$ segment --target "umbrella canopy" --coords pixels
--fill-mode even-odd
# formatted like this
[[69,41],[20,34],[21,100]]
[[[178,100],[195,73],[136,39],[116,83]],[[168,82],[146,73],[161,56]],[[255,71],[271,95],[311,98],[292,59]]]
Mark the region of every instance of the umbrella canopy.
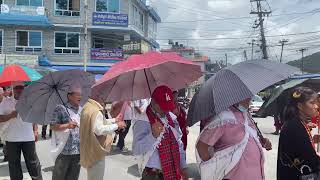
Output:
[[17,82],[27,82],[40,80],[39,79],[43,76],[36,71],[26,66],[11,64],[13,65],[8,65],[4,67],[5,66],[0,66],[0,74],[1,72],[0,81],[0,86],[10,86],[12,83]]
[[160,85],[166,85],[175,90],[183,88],[188,84],[196,80],[202,76],[202,74],[200,66],[194,64],[189,60],[183,58],[174,53],[168,53],[150,52],[142,55],[133,55],[128,60],[115,64],[93,87],[92,92],[94,96],[98,96],[109,102],[125,100],[136,100],[151,97],[151,92]]
[[191,126],[201,120],[207,119],[227,109],[231,106],[245,99],[250,98],[262,90],[280,81],[288,78],[296,72],[298,72],[298,69],[288,65],[265,60],[255,60],[251,61],[245,61],[223,69],[218,72],[206,82],[192,100],[189,111],[188,118],[188,125]]
[[32,84],[25,89],[16,106],[17,111],[24,121],[32,123],[43,124],[48,124],[52,118],[53,112],[56,106],[60,104],[66,105],[67,101],[67,95],[70,88],[74,85],[79,85],[82,91],[82,105],[86,102],[91,92],[91,87],[95,81],[94,77],[90,74],[80,70],[69,70],[63,71],[51,72],[47,75]]
[[287,95],[290,90],[291,89],[298,86],[303,86],[308,87],[316,91],[316,92],[320,91],[320,78],[311,78],[307,79],[295,79],[288,82],[280,86],[279,86],[273,90],[268,101],[265,101],[257,113],[258,115],[263,116],[270,116],[279,114],[280,111],[281,113],[283,109],[286,104],[287,100]]
[[58,70],[50,68],[49,67],[37,66],[32,66],[31,68],[36,71],[43,76],[44,76],[50,73],[50,72],[54,72]]

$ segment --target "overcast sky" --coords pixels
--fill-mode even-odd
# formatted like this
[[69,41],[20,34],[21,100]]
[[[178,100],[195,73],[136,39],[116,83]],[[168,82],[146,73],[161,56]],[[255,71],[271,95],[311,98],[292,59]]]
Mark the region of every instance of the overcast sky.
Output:
[[[250,11],[256,7],[256,3],[251,5],[250,0],[150,0],[151,4],[157,8],[163,22],[158,25],[158,41],[162,48],[168,48],[168,38],[173,40],[195,48],[204,54],[210,56],[213,61],[224,59],[227,52],[229,62],[234,63],[244,60],[244,50],[246,50],[248,59],[251,59],[251,46],[247,44],[253,39],[260,41],[260,30],[252,28],[257,15],[250,15]],[[284,62],[297,59],[301,57],[301,53],[296,50],[304,47],[308,48],[304,55],[309,55],[320,50],[320,33],[310,33],[302,34],[300,33],[320,31],[320,0],[269,0],[262,3],[264,8],[268,10],[270,5],[273,14],[266,18],[264,23],[266,30],[269,57],[274,60],[279,60],[281,47],[277,45],[280,39],[289,39],[289,45],[285,46],[283,57]],[[255,52],[260,50],[258,46],[255,46],[254,54],[254,58],[261,58],[261,52]],[[232,39],[216,40],[220,38],[230,38]],[[283,38],[277,35],[285,35]],[[287,35],[299,33],[297,35]]]

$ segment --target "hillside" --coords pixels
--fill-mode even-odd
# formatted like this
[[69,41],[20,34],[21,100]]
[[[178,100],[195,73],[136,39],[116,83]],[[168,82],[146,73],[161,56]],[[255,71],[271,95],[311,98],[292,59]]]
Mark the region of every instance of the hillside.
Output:
[[[304,60],[304,70],[305,72],[314,73],[320,73],[320,52],[318,52],[311,55],[305,57]],[[288,63],[288,64],[299,68],[301,67],[301,59],[289,62]]]

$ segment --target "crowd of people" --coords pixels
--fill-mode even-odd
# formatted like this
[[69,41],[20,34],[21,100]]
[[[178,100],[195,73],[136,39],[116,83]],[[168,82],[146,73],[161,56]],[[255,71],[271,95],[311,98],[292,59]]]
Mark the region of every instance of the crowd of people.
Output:
[[[115,141],[113,134],[118,134],[117,148],[122,152],[128,152],[125,140],[131,126],[133,133],[133,140],[132,151],[137,160],[139,170],[142,180],[184,180],[188,179],[186,156],[188,128],[186,120],[187,110],[177,102],[177,92],[173,92],[169,86],[159,86],[153,92],[151,98],[134,101],[114,102],[110,112],[106,113],[106,102],[101,98],[93,96],[81,107],[82,89],[75,84],[68,89],[67,103],[56,106],[50,122],[50,127],[52,139],[51,155],[54,160],[52,180],[78,180],[81,166],[87,169],[88,180],[104,180],[106,154],[111,151],[111,145]],[[226,110],[209,119],[202,121],[202,129],[196,144],[196,157],[200,167],[201,178],[205,180],[209,179],[232,180],[265,180],[264,167],[264,154],[263,149],[272,150],[272,145],[269,139],[265,138],[256,125],[249,112],[250,97],[231,106]],[[291,89],[286,107],[280,114],[282,125],[279,129],[280,135],[277,168],[277,180],[298,180],[306,174],[316,177],[319,170],[320,160],[316,150],[320,139],[319,133],[312,134],[311,130],[319,125],[319,95],[313,90],[303,87]],[[4,90],[0,88],[0,120],[1,124],[0,135],[5,144],[4,153],[9,165],[10,179],[15,180],[23,179],[21,164],[21,151],[23,155],[28,171],[33,180],[42,180],[41,166],[36,151],[35,143],[38,139],[38,125],[24,122],[15,109],[15,105],[19,99],[25,87],[23,84],[15,84],[11,96],[4,95]],[[42,137],[46,136],[47,127],[43,127]]]

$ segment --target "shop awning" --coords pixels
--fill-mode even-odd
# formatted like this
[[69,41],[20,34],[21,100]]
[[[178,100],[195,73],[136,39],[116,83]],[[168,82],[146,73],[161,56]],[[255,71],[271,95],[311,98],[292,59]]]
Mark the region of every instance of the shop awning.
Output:
[[0,24],[5,25],[22,25],[33,26],[37,26],[48,27],[53,25],[51,24],[50,24],[47,17],[42,15],[34,15],[16,14],[3,13],[1,14],[0,15]]
[[[79,66],[65,65],[54,65],[49,68],[55,69],[59,71],[74,69],[79,69],[84,70],[84,67],[83,66]],[[94,72],[103,73],[103,74],[108,71],[110,67],[98,66],[87,66],[87,71],[90,72]]]

